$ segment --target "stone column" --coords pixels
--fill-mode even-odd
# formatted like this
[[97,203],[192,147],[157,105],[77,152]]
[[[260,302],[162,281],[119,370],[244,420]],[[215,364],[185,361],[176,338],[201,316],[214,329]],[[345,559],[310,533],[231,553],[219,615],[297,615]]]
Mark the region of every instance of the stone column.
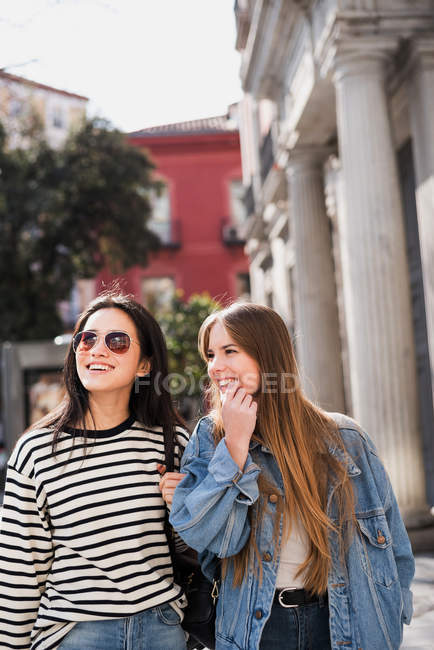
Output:
[[295,255],[295,280],[294,284],[295,322],[295,332],[297,352],[304,389],[307,395],[327,410],[341,411],[345,409],[336,294],[329,225],[325,207],[323,179],[323,161],[329,152],[322,149],[311,147],[290,152],[288,163],[288,176]]
[[422,267],[423,271],[424,291],[431,370],[432,384],[434,391],[434,121],[433,117],[434,105],[434,39],[415,42],[413,49],[413,67],[410,84],[409,95],[411,127],[412,132],[416,182],[416,196]]
[[250,274],[251,296],[252,302],[253,302],[265,305],[266,304],[264,272],[261,267],[257,264],[257,261],[252,259],[250,265]]
[[420,525],[427,513],[420,433],[418,427],[415,358],[411,314],[411,306],[402,209],[396,160],[388,114],[384,80],[386,56],[383,52],[370,51],[342,54],[336,58],[334,79],[337,97],[338,134],[346,205],[341,231],[343,283],[349,352],[351,390],[355,417],[373,438],[388,469],[402,510],[408,525]]
[[290,299],[290,291],[286,261],[286,243],[282,237],[278,236],[270,238],[270,245],[273,261],[272,271],[273,277],[273,303],[274,309],[278,312],[285,322],[288,327],[291,322]]

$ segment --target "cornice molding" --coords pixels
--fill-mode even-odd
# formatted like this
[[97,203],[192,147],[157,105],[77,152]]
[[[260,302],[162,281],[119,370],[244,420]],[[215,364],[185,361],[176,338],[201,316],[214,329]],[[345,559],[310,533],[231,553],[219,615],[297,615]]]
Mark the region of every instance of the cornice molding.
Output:
[[241,65],[240,76],[244,92],[250,92],[258,97],[267,97],[272,99],[278,94],[281,85],[288,42],[290,38],[290,34],[297,17],[301,14],[296,4],[287,0],[257,0],[254,11],[250,30]]
[[315,55],[323,77],[330,75],[333,71],[337,54],[353,52],[364,57],[367,51],[377,51],[382,50],[386,53],[393,54],[398,50],[403,40],[412,41],[413,39],[426,44],[421,46],[429,51],[434,27],[433,5],[431,0],[425,2],[406,0],[335,0],[335,7],[325,27],[324,35],[318,33],[315,45]]

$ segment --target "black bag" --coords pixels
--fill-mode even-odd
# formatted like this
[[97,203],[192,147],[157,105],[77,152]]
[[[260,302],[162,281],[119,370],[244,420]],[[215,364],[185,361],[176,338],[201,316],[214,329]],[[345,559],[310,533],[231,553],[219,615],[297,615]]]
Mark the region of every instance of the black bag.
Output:
[[[167,511],[166,509],[165,529],[173,566],[175,582],[181,586],[187,597],[188,604],[184,611],[184,618],[181,625],[190,635],[187,645],[188,650],[199,649],[204,647],[214,650],[215,646],[215,629],[216,603],[218,595],[219,580],[209,581],[202,572],[196,551],[185,545],[177,551],[176,547],[173,529],[170,525]],[[174,447],[173,432],[164,430],[166,471],[174,471]]]

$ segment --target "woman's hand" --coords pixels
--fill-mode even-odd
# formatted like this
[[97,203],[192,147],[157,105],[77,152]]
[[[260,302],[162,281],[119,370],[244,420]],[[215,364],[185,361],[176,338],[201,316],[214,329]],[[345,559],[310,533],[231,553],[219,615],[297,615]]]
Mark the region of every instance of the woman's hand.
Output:
[[222,398],[222,417],[225,434],[226,445],[233,459],[241,470],[243,470],[247,457],[250,441],[255,428],[257,415],[257,403],[247,391],[237,383],[230,384]]
[[179,482],[184,478],[186,474],[181,473],[177,472],[165,472],[165,466],[157,463],[157,469],[162,476],[159,483],[159,487],[162,494],[163,499],[167,504],[171,504],[173,500],[173,496],[176,488]]

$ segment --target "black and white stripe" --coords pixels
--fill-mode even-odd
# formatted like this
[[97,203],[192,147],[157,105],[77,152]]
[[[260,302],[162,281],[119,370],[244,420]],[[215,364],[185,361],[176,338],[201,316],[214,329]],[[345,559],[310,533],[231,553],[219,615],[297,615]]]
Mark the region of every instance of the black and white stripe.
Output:
[[[52,433],[49,429],[29,432],[20,439],[9,461],[0,532],[0,648],[54,650],[77,621],[125,617],[180,597],[180,588],[174,584],[170,556],[164,531],[165,506],[159,490],[158,463],[164,463],[164,445],[161,427],[145,427],[131,418],[114,429],[92,432],[87,444],[77,431],[66,430],[59,440],[55,456],[51,453]],[[186,432],[178,426],[174,463],[179,467],[182,452],[188,440]]]

